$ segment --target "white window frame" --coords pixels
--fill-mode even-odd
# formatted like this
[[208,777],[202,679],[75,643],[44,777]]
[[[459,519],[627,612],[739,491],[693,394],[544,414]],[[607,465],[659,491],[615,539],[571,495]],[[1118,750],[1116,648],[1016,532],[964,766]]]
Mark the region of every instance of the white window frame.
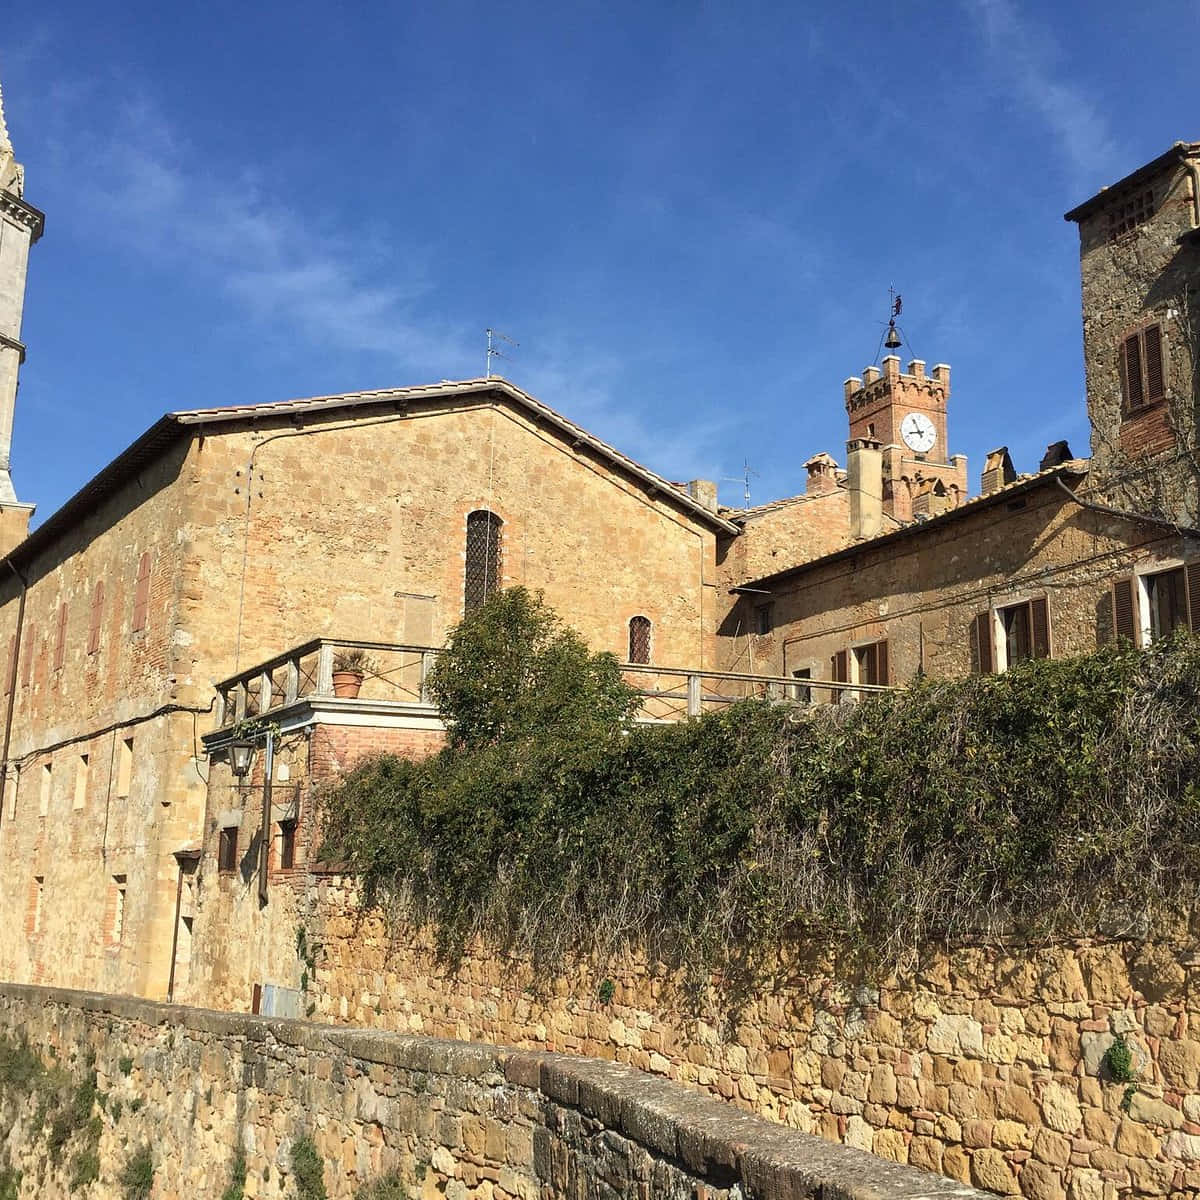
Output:
[[[1004,629],[1002,611],[1008,609],[1024,605],[1031,606],[1034,600],[1046,600],[1049,620],[1049,596],[1046,592],[1012,593],[999,599],[993,598],[989,605],[993,674],[1005,673],[1011,665],[1008,660],[1007,639]],[[1049,656],[1054,658],[1053,631],[1052,625],[1049,630]],[[1031,614],[1031,626],[1030,630],[1031,648],[1033,635]]]
[[1149,647],[1152,642],[1152,635],[1150,605],[1148,582],[1149,577],[1160,575],[1179,569],[1185,569],[1185,590],[1187,560],[1182,558],[1172,558],[1143,563],[1134,568],[1134,623],[1137,645],[1140,649]]
[[[847,646],[847,668],[848,684],[860,685],[864,682],[860,679],[858,650],[877,645],[885,642],[889,643],[889,665],[891,652],[890,639],[889,635],[885,634],[852,642]],[[860,699],[862,694],[857,691],[851,691],[847,697],[855,700]]]

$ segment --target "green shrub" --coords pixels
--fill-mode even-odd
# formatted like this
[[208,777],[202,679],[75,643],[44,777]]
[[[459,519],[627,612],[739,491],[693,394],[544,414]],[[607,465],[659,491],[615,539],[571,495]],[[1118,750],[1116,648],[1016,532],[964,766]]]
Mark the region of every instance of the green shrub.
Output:
[[401,1174],[393,1172],[362,1185],[355,1193],[355,1200],[409,1200],[409,1185]]
[[20,1200],[20,1190],[22,1178],[22,1174],[19,1170],[9,1167],[0,1167],[0,1200]]
[[[1124,645],[1079,658],[1024,663],[1004,673],[952,681],[919,680],[896,693],[808,710],[751,700],[679,725],[631,728],[604,666],[573,647],[553,658],[554,670],[530,669],[554,624],[531,598],[501,593],[460,625],[436,668],[437,694],[454,731],[450,746],[422,763],[385,756],[362,763],[324,797],[325,857],[364,874],[365,898],[401,920],[433,927],[440,952],[451,961],[476,933],[549,967],[580,953],[601,958],[634,948],[699,985],[716,974],[731,993],[775,968],[781,945],[813,952],[849,948],[880,969],[894,966],[929,944],[962,937],[1084,935],[1139,938],[1174,927],[1200,885],[1200,639],[1182,636],[1143,653]],[[485,665],[494,652],[501,662],[490,676]]]
[[84,1188],[99,1178],[100,1168],[98,1151],[94,1149],[87,1149],[78,1153],[72,1161],[72,1167],[71,1186],[73,1191]]
[[247,1174],[247,1164],[244,1149],[240,1144],[235,1151],[230,1169],[230,1181],[222,1195],[222,1200],[243,1200]]
[[118,1061],[118,1069],[122,1075],[128,1077],[131,1073],[133,1066],[133,1061],[132,1057],[126,1056],[121,1056]]
[[1124,1036],[1118,1035],[1105,1051],[1102,1061],[1102,1065],[1109,1079],[1115,1082],[1130,1083],[1137,1077],[1133,1065],[1133,1056],[1132,1049]]
[[153,1187],[154,1169],[152,1153],[148,1144],[144,1144],[132,1156],[125,1165],[119,1181],[124,1191],[124,1200],[147,1200]]
[[328,1200],[323,1178],[323,1164],[312,1138],[304,1134],[293,1143],[290,1156],[298,1200]]

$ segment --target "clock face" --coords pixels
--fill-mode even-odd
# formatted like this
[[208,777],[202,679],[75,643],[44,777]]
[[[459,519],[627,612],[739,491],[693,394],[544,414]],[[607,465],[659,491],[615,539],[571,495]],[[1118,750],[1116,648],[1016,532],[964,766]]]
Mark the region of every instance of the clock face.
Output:
[[934,424],[927,416],[919,413],[908,413],[901,422],[901,432],[903,440],[908,447],[917,453],[927,453],[936,443],[936,432]]

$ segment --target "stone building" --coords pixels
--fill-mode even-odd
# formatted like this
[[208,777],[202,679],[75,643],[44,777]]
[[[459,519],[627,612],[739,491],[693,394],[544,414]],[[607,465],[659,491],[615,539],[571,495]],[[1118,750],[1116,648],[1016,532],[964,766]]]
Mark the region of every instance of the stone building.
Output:
[[[198,740],[213,724],[214,682],[318,637],[435,647],[467,608],[500,585],[538,588],[597,648],[662,662],[711,663],[717,619],[716,537],[737,530],[729,521],[504,381],[493,379],[165,416],[8,556],[10,570],[0,581],[0,635],[10,647],[11,769],[0,833],[0,864],[10,880],[23,879],[23,920],[0,932],[0,976],[166,995],[174,946],[186,958],[186,930],[176,918],[177,900],[202,837],[208,770]],[[418,731],[430,722],[418,713],[407,718]]]
[[[981,498],[969,500],[965,457],[950,451],[950,367],[888,357],[843,385],[848,439],[845,471],[825,452],[808,458],[805,494],[746,509],[719,509],[712,483],[671,484],[505,380],[487,379],[165,415],[28,537],[30,506],[17,503],[8,466],[27,250],[43,229],[0,119],[0,552],[0,646],[8,646],[0,838],[9,919],[0,930],[0,976],[164,996],[198,963],[214,989],[225,970],[230,1001],[245,995],[246,963],[235,985],[212,945],[192,947],[198,880],[212,880],[213,938],[233,929],[268,962],[287,923],[251,925],[274,876],[300,871],[310,830],[307,781],[384,745],[417,755],[438,744],[441,726],[422,689],[429,656],[466,610],[500,585],[535,587],[593,645],[637,665],[784,677],[798,698],[929,674],[1000,668],[1024,655],[1082,651],[1117,633],[1145,639],[1181,622],[1200,626],[1200,588],[1191,529],[1166,523],[1189,506],[1135,505],[1120,493],[1132,448],[1159,455],[1185,479],[1194,432],[1177,436],[1175,408],[1186,409],[1190,308],[1173,300],[1195,281],[1195,146],[1180,146],[1075,212],[1084,238],[1085,337],[1096,450],[1090,465],[1058,446],[1034,476],[1018,477],[1003,450],[988,456]],[[246,781],[232,777],[226,742],[239,721],[266,713],[279,728],[269,772],[261,755]],[[375,662],[360,696],[336,696],[330,683],[336,656],[357,646]],[[1126,193],[1152,197],[1109,222]],[[1173,441],[1142,433],[1169,418]]]
[[1200,392],[1200,142],[1177,142],[1169,150],[1066,214],[1066,219],[1078,224],[1081,261],[1084,350],[1089,414],[1092,430],[1092,488],[1111,503],[1172,518],[1190,525],[1200,524],[1197,408]]

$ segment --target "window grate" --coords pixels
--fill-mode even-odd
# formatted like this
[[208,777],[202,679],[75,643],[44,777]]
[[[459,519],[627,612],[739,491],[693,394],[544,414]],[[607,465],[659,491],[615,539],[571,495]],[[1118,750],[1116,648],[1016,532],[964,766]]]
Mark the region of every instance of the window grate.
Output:
[[468,514],[466,532],[466,555],[464,597],[464,612],[469,613],[481,605],[499,588],[500,574],[500,533],[503,522],[495,514],[485,510],[479,510]]
[[652,623],[647,617],[638,615],[632,618],[629,623],[629,633],[628,662],[635,664],[649,664],[651,660],[651,643]]
[[1115,206],[1108,213],[1108,235],[1110,241],[1114,241],[1149,220],[1154,211],[1154,193],[1152,189],[1148,189]]

